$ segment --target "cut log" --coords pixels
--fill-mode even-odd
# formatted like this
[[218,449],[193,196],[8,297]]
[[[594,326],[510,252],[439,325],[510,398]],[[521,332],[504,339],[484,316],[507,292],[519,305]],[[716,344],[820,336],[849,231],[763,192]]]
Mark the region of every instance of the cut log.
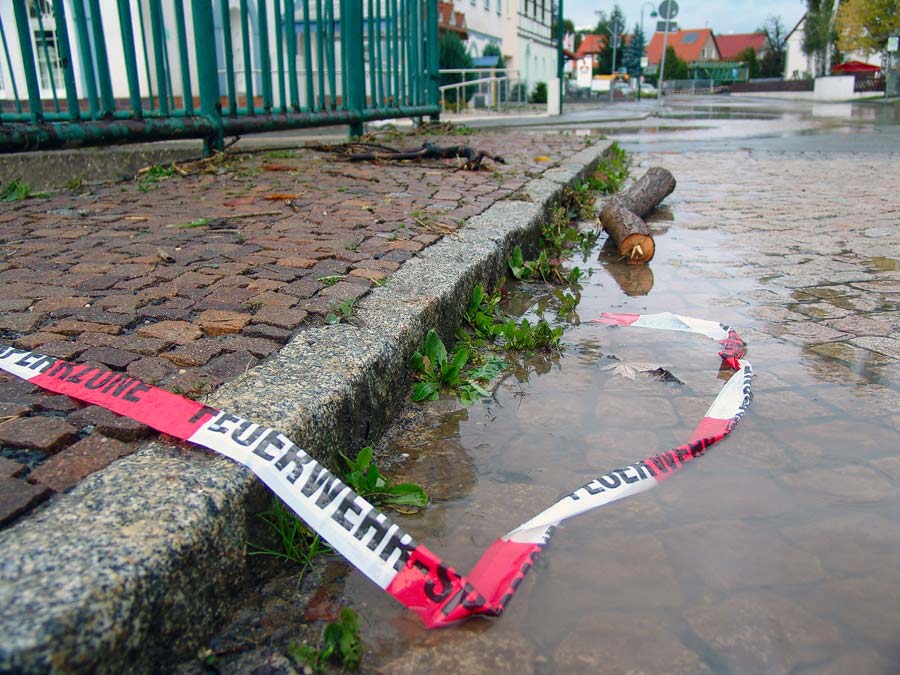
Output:
[[669,171],[661,167],[652,167],[637,181],[629,188],[617,195],[626,209],[644,218],[657,207],[662,200],[674,191],[676,184],[675,178]]
[[604,207],[601,213],[600,218],[603,227],[615,242],[620,256],[629,264],[642,264],[650,261],[653,257],[655,250],[655,245],[649,228],[642,218],[627,208],[618,196],[611,199]]
[[641,264],[651,261],[655,251],[655,244],[649,228],[643,218],[657,207],[660,202],[674,190],[676,182],[670,171],[660,167],[652,167],[628,189],[612,198],[604,207],[600,216],[601,223],[615,243],[620,254],[628,264]]

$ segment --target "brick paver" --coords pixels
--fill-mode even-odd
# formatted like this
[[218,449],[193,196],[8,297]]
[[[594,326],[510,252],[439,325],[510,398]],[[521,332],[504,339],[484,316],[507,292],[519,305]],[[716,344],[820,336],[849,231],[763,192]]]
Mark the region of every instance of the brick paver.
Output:
[[[504,156],[507,165],[486,165],[482,172],[458,171],[453,160],[395,164],[353,164],[310,149],[235,157],[201,167],[191,174],[154,182],[140,180],[0,205],[0,340],[14,346],[122,371],[178,393],[200,397],[259,363],[307,326],[322,322],[332,308],[362,295],[415,254],[553,165],[534,158],[544,156],[558,162],[584,147],[584,139],[558,135],[534,135],[524,144],[500,135],[428,137],[442,146],[464,143]],[[10,377],[0,376],[0,427],[0,452],[14,457],[26,451],[35,468],[28,477],[59,491],[102,465],[86,460],[85,449],[101,447],[92,440],[98,433],[133,447],[149,430],[93,406],[87,408],[63,396],[50,396]],[[7,512],[15,516],[46,493],[24,486]],[[406,148],[422,144],[423,138],[401,137],[381,141]],[[98,453],[109,461],[124,451],[116,444],[115,451]]]

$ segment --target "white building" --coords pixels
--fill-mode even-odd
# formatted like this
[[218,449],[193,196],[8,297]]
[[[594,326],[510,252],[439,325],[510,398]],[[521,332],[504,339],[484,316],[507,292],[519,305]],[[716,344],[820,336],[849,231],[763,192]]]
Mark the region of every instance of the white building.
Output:
[[[99,17],[90,16],[91,2],[77,0],[77,6],[85,11],[89,45],[82,45],[76,25],[76,2],[65,0],[66,24],[78,98],[84,101],[88,96],[88,81],[96,81],[97,97],[102,97],[97,69],[89,66],[94,59],[84,59],[85,52],[105,54],[109,69],[111,93],[119,109],[127,108],[130,94],[121,24],[130,27],[136,63],[136,74],[144,107],[151,95],[158,101],[160,89],[171,93],[170,107],[180,108],[184,105],[178,27],[173,2],[154,0],[128,0],[130,15],[126,21],[119,14],[119,0],[99,0]],[[226,36],[230,38],[230,51],[234,75],[234,92],[242,108],[246,102],[248,69],[256,106],[260,105],[264,77],[269,77],[274,107],[282,104],[278,83],[275,2],[266,2],[266,17],[259,16],[257,0],[247,1],[247,41],[243,39],[241,0],[212,0],[214,34],[203,37],[215,45],[219,74],[219,92],[223,98],[228,94],[225,59]],[[343,92],[342,51],[340,47],[340,1],[308,2],[308,16],[304,16],[304,3],[296,2],[293,24],[285,27],[284,38],[294,38],[299,105],[311,106],[307,81],[312,82],[313,96],[322,106],[321,81],[329,99],[340,98]],[[55,95],[62,104],[66,96],[52,0],[28,0],[30,48],[37,68],[40,94],[46,110]],[[0,98],[5,112],[10,112],[15,93],[27,112],[28,91],[13,2],[0,0],[0,14],[9,54],[8,60],[0,47]],[[380,55],[377,79],[405,85],[403,78],[422,77],[422,73],[400,75],[395,56],[389,60],[390,39],[386,34],[386,0],[378,0],[383,13],[376,27],[378,38],[373,50],[369,48],[367,32],[369,2],[363,3],[365,28],[363,50],[368,86],[372,52]],[[199,90],[196,67],[195,34],[190,3],[184,2],[184,13],[187,62],[194,108],[198,105]],[[165,76],[163,83],[158,81],[151,15],[153,6],[161,8],[162,17],[160,34],[164,47]],[[267,27],[270,71],[263,73],[264,54],[260,32],[264,22]],[[319,45],[316,8],[323,7],[322,26],[324,38]],[[282,48],[282,59],[287,64],[286,41]],[[404,50],[405,35],[399,35],[399,45]],[[95,19],[101,30],[93,30]],[[310,25],[308,45],[306,25]],[[398,98],[394,91],[389,98]]]
[[503,34],[503,51],[507,67],[518,70],[519,76],[525,84],[529,93],[533,91],[538,82],[546,83],[557,75],[557,53],[555,40],[551,39],[551,29],[554,5],[552,0],[503,0],[508,11]]
[[[804,54],[802,48],[806,15],[804,14],[786,39],[784,79],[801,79],[815,77],[815,65],[813,57]],[[882,59],[879,54],[870,54],[863,52],[856,51],[845,54],[845,61],[853,60],[883,67]]]
[[467,51],[472,58],[483,56],[486,45],[493,44],[500,48],[505,58],[505,51],[502,44],[503,28],[505,21],[504,3],[508,8],[510,0],[455,0],[454,9],[465,13],[468,36],[467,45]]
[[[65,99],[65,92],[57,35],[51,0],[28,0],[28,10],[30,45],[37,66],[39,90],[42,100],[52,99],[55,85],[57,98]],[[12,83],[14,77],[19,98],[24,102],[28,99],[25,76],[15,13],[11,2],[0,2],[0,14],[10,58],[0,61],[0,97],[11,100],[14,94]],[[128,99],[128,85],[124,62],[124,49],[118,24],[106,25],[118,15],[116,0],[99,0],[100,12],[103,19],[103,38],[109,63],[113,97],[123,99]],[[81,47],[78,43],[73,4],[66,2],[66,22],[78,94],[83,99],[86,89],[86,73]],[[132,27],[137,28],[140,17],[150,7],[131,0]],[[142,58],[145,47],[142,32],[139,28],[134,33],[135,52]],[[147,71],[138,69],[138,77],[142,93],[147,93]],[[95,18],[91,16],[89,3],[82,3],[89,26]],[[148,39],[149,59],[153,59],[152,40]],[[172,8],[164,3],[163,14],[172,14]],[[155,72],[150,72],[150,77],[155,89]],[[89,37],[93,44],[98,38],[92,32]],[[149,15],[145,22],[149,28]],[[174,17],[171,26],[174,31]],[[189,11],[186,20],[190,21]]]

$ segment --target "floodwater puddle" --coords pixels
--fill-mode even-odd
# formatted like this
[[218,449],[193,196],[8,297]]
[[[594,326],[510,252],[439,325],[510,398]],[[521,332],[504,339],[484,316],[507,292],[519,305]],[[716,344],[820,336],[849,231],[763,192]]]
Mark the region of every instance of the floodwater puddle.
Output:
[[[604,311],[646,313],[669,311],[730,324],[746,339],[755,372],[753,405],[731,436],[682,473],[654,489],[564,523],[501,617],[428,632],[415,616],[349,566],[338,562],[331,576],[306,579],[303,592],[293,578],[270,582],[301,594],[324,593],[331,609],[344,602],[359,613],[366,672],[566,673],[585,672],[749,673],[896,672],[899,665],[896,609],[900,604],[900,463],[896,411],[898,380],[885,372],[891,365],[848,343],[832,352],[801,346],[776,331],[779,312],[854,312],[841,298],[808,291],[780,295],[735,255],[735,239],[694,220],[673,194],[674,206],[653,222],[658,255],[647,267],[624,266],[599,246],[574,261],[585,273],[576,317],[568,317],[562,353],[514,360],[491,397],[466,409],[451,398],[406,411],[379,449],[393,480],[419,482],[433,499],[421,514],[394,516],[401,526],[464,575],[493,540],[595,476],[685,442],[723,382],[715,343],[696,335],[611,327],[589,323]],[[538,311],[558,322],[546,286],[511,284],[508,309],[534,319]],[[613,357],[624,362],[653,362],[670,371],[678,381],[662,381],[640,373],[633,380],[607,368]],[[872,258],[871,270],[895,271],[897,260]],[[296,621],[294,635],[308,634],[309,611]]]
[[[577,264],[587,271],[578,316],[565,333],[566,348],[559,357],[526,359],[502,379],[492,400],[443,414],[422,433],[395,433],[386,454],[408,458],[395,468],[398,478],[422,481],[437,497],[425,513],[402,520],[410,532],[464,574],[493,540],[595,475],[684,442],[721,385],[718,355],[703,337],[606,327],[587,322],[604,311],[676,312],[730,323],[749,340],[749,357],[757,370],[754,405],[732,436],[683,474],[653,490],[564,523],[503,617],[429,633],[405,610],[355,572],[348,574],[345,596],[366,618],[369,667],[386,672],[486,672],[549,673],[598,672],[817,672],[857,664],[866,672],[893,672],[897,665],[895,608],[900,597],[900,527],[897,523],[900,436],[875,402],[886,385],[867,375],[876,365],[860,365],[857,354],[832,355],[805,350],[771,336],[767,322],[749,311],[762,282],[730,269],[728,236],[680,225],[678,216],[656,235],[658,256],[647,268],[622,265],[598,249]],[[632,381],[605,368],[611,355],[627,361],[653,361],[672,371],[684,384],[639,376]],[[547,301],[540,289],[521,287],[511,294],[513,307],[531,316]],[[865,408],[864,433],[847,413]],[[465,482],[458,492],[445,488]]]

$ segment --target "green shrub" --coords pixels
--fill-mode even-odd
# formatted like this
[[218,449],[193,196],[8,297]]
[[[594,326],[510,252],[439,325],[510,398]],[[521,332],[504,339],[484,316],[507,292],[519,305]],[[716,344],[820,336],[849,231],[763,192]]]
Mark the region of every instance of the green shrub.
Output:
[[533,91],[529,99],[531,103],[543,104],[547,104],[547,86],[545,82],[537,82]]

